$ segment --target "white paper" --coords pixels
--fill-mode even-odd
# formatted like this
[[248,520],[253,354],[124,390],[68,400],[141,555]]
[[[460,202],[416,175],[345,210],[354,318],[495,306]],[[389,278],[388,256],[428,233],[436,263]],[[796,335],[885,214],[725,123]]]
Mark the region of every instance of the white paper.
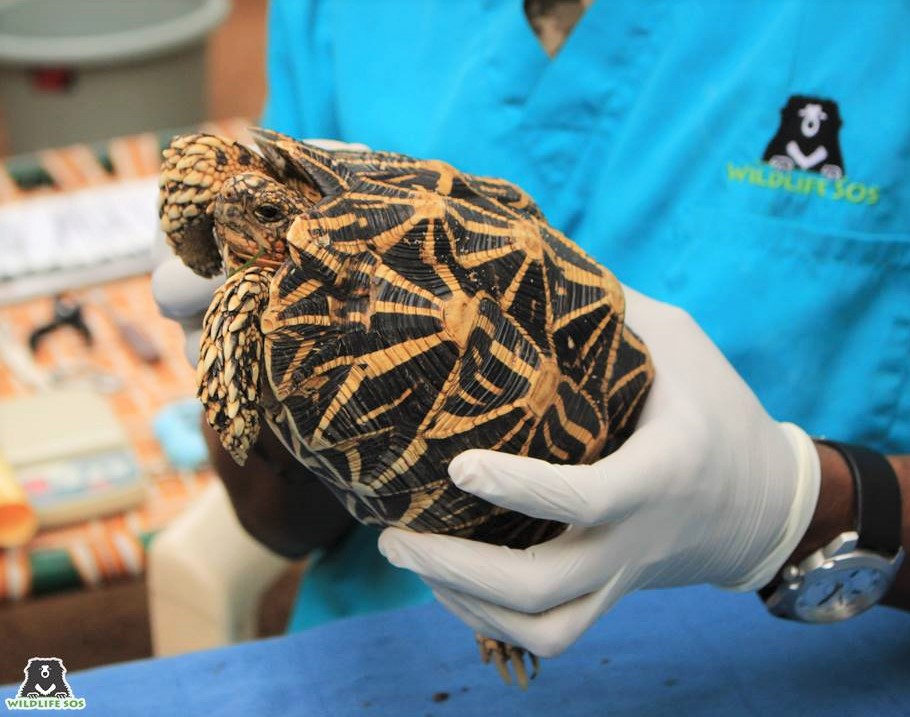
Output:
[[123,258],[152,253],[157,233],[157,177],[124,181],[78,191],[29,199],[0,207],[0,281],[63,270],[94,267]]

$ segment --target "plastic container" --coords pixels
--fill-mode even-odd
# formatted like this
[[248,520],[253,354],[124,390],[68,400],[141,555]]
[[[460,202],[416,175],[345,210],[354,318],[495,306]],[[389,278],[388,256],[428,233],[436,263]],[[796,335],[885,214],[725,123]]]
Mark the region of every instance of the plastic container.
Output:
[[196,124],[205,118],[205,41],[230,10],[230,0],[0,0],[0,109],[5,117],[10,147],[13,153],[146,131]]

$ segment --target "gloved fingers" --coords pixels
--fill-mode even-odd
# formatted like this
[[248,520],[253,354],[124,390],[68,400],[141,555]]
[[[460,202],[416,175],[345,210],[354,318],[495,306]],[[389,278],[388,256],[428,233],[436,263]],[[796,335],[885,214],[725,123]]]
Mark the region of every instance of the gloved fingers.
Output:
[[464,603],[451,597],[453,595],[458,595],[457,591],[451,591],[430,581],[425,581],[431,589],[436,600],[474,631],[482,636],[506,642],[510,642],[506,636],[497,632],[479,613],[475,614],[472,604],[466,601]]
[[210,305],[214,292],[225,280],[224,275],[209,279],[198,276],[177,258],[173,257],[165,261],[154,270],[152,277],[152,292],[160,311],[165,317],[179,321],[201,316]]
[[625,571],[629,559],[628,536],[619,536],[612,541],[613,526],[601,526],[590,530],[571,528],[555,539],[523,550],[519,550],[453,537],[417,533],[391,528],[385,530],[379,538],[379,549],[393,565],[413,571],[434,584],[524,613],[540,613],[603,587],[605,576]]
[[199,328],[190,328],[182,322],[184,330],[184,354],[190,366],[195,367],[199,359],[199,350],[201,345],[202,335],[202,330]]
[[555,657],[564,651],[580,637],[601,615],[612,607],[625,592],[622,576],[618,575],[610,583],[599,590],[539,614],[528,614],[512,610],[439,586],[434,588],[435,597],[449,610],[478,633],[518,646],[523,647],[539,657]]
[[717,361],[735,374],[735,372],[705,332],[690,314],[680,307],[653,299],[624,286],[626,301],[625,323],[643,339],[649,349],[657,375],[668,374],[679,375],[682,370],[690,380],[693,372],[699,376],[703,376],[706,361]]
[[668,315],[676,311],[682,312],[672,305],[659,301],[637,291],[626,285],[622,285],[625,298],[625,310],[624,323],[649,344],[652,339],[660,339],[656,335],[660,330]]
[[306,143],[328,151],[368,152],[370,149],[367,145],[360,143],[352,143],[344,142],[339,140],[323,138],[308,138],[302,141]]
[[[456,456],[449,465],[449,475],[459,488],[495,504],[533,517],[583,525],[602,521],[601,507],[603,503],[601,496],[605,481],[595,468],[589,465],[573,466],[561,466],[537,459],[486,450],[473,449]],[[618,499],[615,506],[617,516],[624,514],[627,509],[624,501]]]
[[623,290],[625,301],[625,307],[624,322],[634,331],[638,332],[637,327],[641,328],[640,324],[647,323],[647,315],[668,305],[652,298],[640,292],[625,284],[621,284]]
[[499,506],[511,509],[533,517],[586,526],[623,520],[650,500],[672,471],[672,455],[668,450],[668,443],[674,440],[664,421],[654,420],[641,427],[615,452],[592,465],[559,465],[536,459],[491,451],[474,449],[460,454],[449,465],[449,475],[458,487]]
[[207,280],[195,274],[176,257],[172,257],[159,265],[152,274],[152,293],[162,315],[178,322],[184,331],[184,353],[190,365],[195,366],[198,360],[203,315],[211,303],[214,292],[224,282],[224,275]]

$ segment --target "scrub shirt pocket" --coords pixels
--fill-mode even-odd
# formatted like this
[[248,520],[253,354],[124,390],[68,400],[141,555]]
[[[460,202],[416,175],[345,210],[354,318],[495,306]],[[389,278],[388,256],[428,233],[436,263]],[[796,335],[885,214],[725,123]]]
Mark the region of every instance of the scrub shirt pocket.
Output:
[[702,206],[691,206],[681,211],[675,226],[674,246],[686,248],[666,265],[663,288],[674,301],[689,309],[751,386],[775,419],[795,421],[813,434],[863,442],[891,452],[910,452],[910,235],[861,233],[830,228],[822,216],[816,224]]

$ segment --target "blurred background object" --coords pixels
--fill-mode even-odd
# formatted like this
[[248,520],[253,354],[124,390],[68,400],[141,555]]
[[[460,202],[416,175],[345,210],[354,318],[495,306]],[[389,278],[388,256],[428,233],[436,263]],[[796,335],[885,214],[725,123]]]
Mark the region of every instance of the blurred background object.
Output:
[[89,141],[149,130],[177,128],[202,121],[236,116],[257,117],[265,96],[265,0],[157,0],[0,0],[0,156],[78,141]]
[[[17,477],[20,490],[10,490],[10,475],[6,475],[0,503],[10,503],[14,512],[8,516],[15,530],[30,530],[27,513],[41,507],[35,499],[29,512],[21,481],[28,440],[63,418],[64,402],[44,411],[48,418],[32,430],[14,423],[26,418],[14,408],[20,401],[53,398],[61,390],[99,393],[79,403],[104,403],[114,415],[108,415],[109,434],[117,433],[112,422],[121,428],[144,476],[144,501],[122,512],[41,530],[20,547],[0,547],[0,676],[0,684],[21,679],[23,660],[34,654],[63,654],[70,670],[152,655],[146,575],[151,538],[172,524],[183,526],[171,535],[182,536],[219,493],[223,493],[207,463],[199,464],[200,448],[172,443],[173,426],[162,425],[161,419],[177,411],[182,434],[198,427],[198,402],[193,399],[194,371],[183,355],[183,334],[178,325],[160,316],[151,295],[149,276],[136,276],[77,294],[85,305],[85,321],[93,337],[90,345],[69,325],[42,338],[32,355],[27,340],[36,320],[43,321],[53,313],[53,297],[47,296],[0,308],[0,419],[5,410],[8,420],[0,423],[2,460]],[[164,608],[158,614],[180,622],[182,646],[223,635],[238,637],[283,633],[301,570],[295,565],[260,602],[250,591],[251,575],[267,570],[266,584],[279,575],[284,562],[263,557],[238,526],[231,533],[231,570],[214,573],[223,588],[227,579],[243,584],[234,595],[245,599],[244,621],[220,623],[217,618],[234,605],[222,597],[223,611],[199,611],[168,598],[184,595],[186,585],[197,589],[225,560],[207,560],[205,551],[181,549],[180,540],[170,554],[177,558],[158,572],[155,595]],[[123,337],[115,317],[127,317],[146,332],[160,352],[160,360],[149,364]],[[83,376],[102,373],[118,378],[120,389],[106,394],[82,380]],[[237,571],[247,553],[255,559],[251,573]],[[235,520],[225,497],[221,521]],[[54,434],[59,440],[74,438],[58,427]],[[108,472],[109,488],[124,495]],[[176,643],[158,640],[161,646],[174,652]],[[82,428],[98,429],[101,423],[91,419]],[[201,500],[203,510],[185,510]],[[195,583],[179,570],[189,569]],[[8,348],[19,348],[11,357]]]
[[209,109],[208,118],[214,121],[232,117],[248,117],[256,124],[264,105],[266,93],[266,16],[268,0],[233,0],[230,14],[224,23],[212,37],[208,47],[207,62],[207,82],[206,95]]
[[55,527],[123,512],[141,505],[146,497],[145,478],[130,445],[129,437],[111,406],[102,394],[85,386],[48,391],[0,401],[0,455],[14,472],[42,528]]
[[26,544],[38,530],[38,519],[34,509],[30,504],[24,489],[16,479],[12,469],[2,457],[0,457],[0,548],[13,548]]
[[[136,457],[144,480],[144,502],[122,512],[40,530],[24,543],[37,517],[17,469],[7,465],[2,499],[13,507],[8,545],[0,548],[0,673],[0,683],[21,679],[23,659],[36,654],[61,654],[70,670],[152,655],[146,575],[152,557],[146,553],[155,534],[175,522],[175,537],[188,522],[175,520],[190,504],[211,505],[219,490],[199,436],[193,370],[183,355],[183,336],[177,325],[160,317],[152,299],[147,271],[154,262],[155,202],[160,151],[173,134],[193,128],[250,141],[243,131],[260,113],[265,94],[265,32],[267,0],[0,0],[0,285],[0,404],[67,389],[88,391],[112,410]],[[176,564],[165,561],[155,584],[162,615],[179,621],[187,645],[283,633],[302,566],[292,565],[260,602],[249,590],[242,620],[212,621],[208,612],[197,619],[170,601],[178,574],[169,568],[187,566],[203,580],[212,566],[178,547]],[[16,33],[49,37],[59,59],[67,37],[91,36],[91,50],[111,61],[74,66],[75,74],[47,72],[39,79],[73,104],[56,106],[27,127],[36,137],[30,153],[13,137],[19,104],[7,96],[8,83],[30,77],[40,64],[9,59],[18,46],[8,39]],[[159,115],[169,102],[149,86],[139,100],[121,90],[117,73],[136,71],[142,64],[178,63],[172,54],[201,64],[179,79],[197,82],[182,112],[193,106],[194,118]],[[114,36],[148,20],[163,23],[179,14],[195,32],[183,27],[159,46],[129,47],[129,59],[116,59]],[[72,322],[62,321],[53,295],[61,293],[78,303],[91,343]],[[107,78],[101,99],[82,94],[91,73]],[[56,134],[79,127],[84,108],[98,113],[79,136]],[[283,569],[250,552],[257,566],[269,565],[271,578]],[[106,124],[130,115],[141,104],[132,126]],[[31,333],[51,323],[54,327],[29,347]],[[157,640],[159,649],[173,651],[177,643]],[[225,499],[223,516],[234,517]],[[140,70],[165,76],[162,68]]]
[[205,119],[204,87],[205,45],[208,36],[227,14],[229,0],[78,0],[13,0],[0,5],[0,99],[6,109],[12,152],[20,153],[48,146],[121,135],[143,130],[188,125]]
[[[159,126],[162,120],[153,113],[139,118],[136,133],[115,137],[92,128],[90,135],[104,138],[61,147],[57,136],[42,136],[45,149],[6,158],[0,169],[0,286],[0,306],[149,271],[162,257],[157,254],[164,242],[155,242],[157,222],[155,207],[160,150],[174,134],[193,128],[238,136],[259,115],[265,94],[265,46],[266,0],[221,0],[229,14],[210,34],[205,45],[205,83],[194,90],[195,105],[208,107],[201,124]],[[10,72],[24,73],[23,65],[6,65],[3,58],[15,51],[9,19],[16,12],[36,12],[59,0],[0,0],[0,156],[11,153],[10,116],[20,109],[6,101],[4,87]],[[135,14],[136,0],[113,4],[105,0],[66,0],[67,13],[115,4],[114,16],[125,8]],[[109,90],[95,111],[116,114],[125,102],[123,94]],[[200,14],[207,5],[199,0],[169,1],[145,5],[188,12],[195,6]],[[70,123],[72,112],[62,109],[49,119],[60,126]],[[79,88],[75,85],[63,94],[75,97]],[[151,93],[142,102],[161,104]],[[197,50],[201,51],[205,37],[199,37]],[[95,35],[106,41],[110,35]]]

